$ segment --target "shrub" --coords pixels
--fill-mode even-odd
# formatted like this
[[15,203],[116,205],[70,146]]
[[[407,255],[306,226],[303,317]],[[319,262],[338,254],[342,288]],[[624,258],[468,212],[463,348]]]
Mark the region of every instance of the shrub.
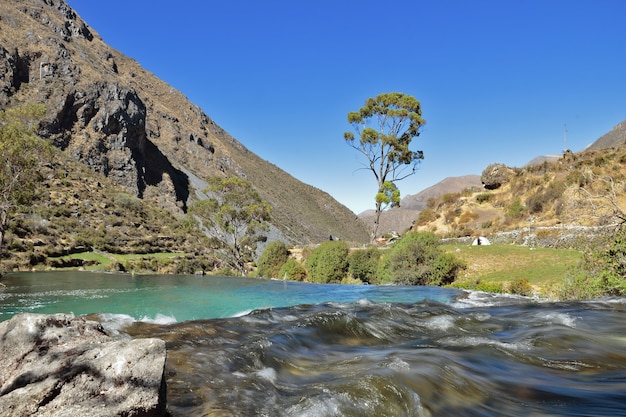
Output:
[[485,193],[481,193],[477,195],[476,196],[476,201],[480,204],[490,201],[493,196],[493,194]]
[[557,289],[557,296],[562,300],[594,298],[604,296],[626,296],[626,229],[622,229],[615,234],[609,243],[585,254],[578,267],[572,270]]
[[465,211],[467,212],[462,213],[459,219],[459,224],[469,223],[470,222],[477,219],[479,216],[478,214],[470,211]]
[[426,208],[420,212],[416,221],[417,226],[418,225],[424,225],[437,219],[439,216],[436,212],[436,211],[431,208]]
[[511,283],[508,289],[510,293],[523,296],[531,296],[533,293],[533,289],[531,285],[527,279],[519,278]]
[[137,197],[126,193],[121,192],[114,195],[114,203],[116,207],[120,207],[136,213],[141,213],[143,206],[143,201]]
[[461,270],[466,269],[466,264],[450,253],[441,253],[435,260],[432,266],[430,275],[428,285],[436,285],[438,286],[451,284],[456,278]]
[[369,249],[357,250],[351,253],[348,258],[349,267],[349,271],[353,278],[366,283],[373,283],[376,279],[376,275],[379,259],[380,261],[380,251],[376,248],[367,248]]
[[450,205],[457,203],[461,196],[461,194],[459,193],[445,193],[441,198],[443,204]]
[[291,280],[300,281],[304,281],[307,276],[306,271],[303,265],[293,258],[289,258],[281,267],[278,274],[279,278],[285,278]]
[[287,260],[289,256],[289,252],[284,242],[280,241],[272,241],[267,244],[257,263],[258,268],[255,274],[260,277],[273,278],[279,277],[279,272],[282,266]]
[[538,213],[544,210],[548,205],[553,204],[553,202],[561,198],[566,188],[565,182],[555,181],[549,184],[546,188],[538,191],[527,199],[526,204],[531,213]]
[[519,199],[515,199],[509,206],[507,210],[507,216],[513,218],[522,218],[526,209],[521,203]]
[[349,250],[348,246],[345,242],[337,241],[327,241],[316,247],[306,260],[305,264],[309,280],[313,282],[322,283],[340,283],[346,276],[348,272],[348,258]]
[[569,272],[567,277],[556,287],[556,297],[561,300],[575,300],[595,298],[600,296],[602,292],[597,280],[592,279],[592,277],[584,271],[576,268]]
[[502,293],[504,292],[503,288],[502,283],[493,282],[477,280],[476,284],[473,289],[480,291],[481,291],[493,293]]
[[439,240],[435,234],[428,232],[410,232],[392,246],[383,257],[379,264],[377,279],[379,283],[393,283],[405,285],[439,285],[448,284],[454,281],[458,272],[464,266],[452,255],[446,255],[438,248]]

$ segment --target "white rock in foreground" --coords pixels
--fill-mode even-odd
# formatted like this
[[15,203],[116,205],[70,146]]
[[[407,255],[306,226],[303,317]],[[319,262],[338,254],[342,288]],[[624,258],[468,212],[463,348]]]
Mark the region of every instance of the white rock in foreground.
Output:
[[105,333],[100,323],[66,314],[44,315],[23,313],[0,324],[0,408],[2,416],[91,416],[95,417],[116,416],[156,417],[165,415],[165,393],[164,368],[166,356],[165,342],[159,339],[114,340]]

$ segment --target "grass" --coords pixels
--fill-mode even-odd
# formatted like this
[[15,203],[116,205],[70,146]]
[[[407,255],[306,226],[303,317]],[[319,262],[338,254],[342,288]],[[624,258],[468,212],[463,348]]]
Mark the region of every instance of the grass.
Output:
[[[159,260],[168,259],[172,259],[180,256],[184,256],[184,253],[174,252],[167,252],[144,254],[111,254],[100,252],[81,252],[57,258],[60,259],[81,259],[85,261],[95,261],[94,265],[89,265],[80,269],[83,269],[93,271],[104,271],[109,270],[112,263],[117,262],[121,264],[128,262],[143,260],[150,260],[155,259]],[[67,269],[77,269],[77,267],[68,267]]]
[[145,259],[170,259],[186,255],[181,252],[159,252],[161,253],[139,254],[113,254],[109,255],[117,260],[121,263],[127,261],[135,261]]
[[582,258],[582,254],[579,250],[543,248],[531,248],[524,246],[494,244],[485,246],[443,245],[442,249],[455,255],[467,263],[467,268],[457,279],[455,286],[471,288],[477,281],[506,285],[518,280],[527,280],[537,292],[543,295],[549,295],[551,289],[566,276],[568,269],[575,267]]

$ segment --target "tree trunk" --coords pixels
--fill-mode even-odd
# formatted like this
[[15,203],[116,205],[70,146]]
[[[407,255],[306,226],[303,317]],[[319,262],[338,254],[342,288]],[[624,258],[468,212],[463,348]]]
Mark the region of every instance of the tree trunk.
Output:
[[1,278],[3,273],[2,264],[2,255],[4,246],[5,234],[8,222],[8,213],[4,210],[0,210],[0,276]]
[[375,215],[374,225],[372,230],[371,239],[371,243],[375,243],[375,241],[379,227],[381,212],[382,214],[381,206],[382,208],[382,203],[377,202],[376,204]]

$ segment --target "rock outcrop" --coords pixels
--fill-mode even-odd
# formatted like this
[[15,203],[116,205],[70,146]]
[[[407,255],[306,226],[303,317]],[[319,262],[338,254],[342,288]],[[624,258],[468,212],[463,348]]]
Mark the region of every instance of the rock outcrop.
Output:
[[490,190],[494,190],[500,188],[503,184],[507,183],[514,174],[514,172],[512,169],[501,163],[494,163],[487,166],[483,171],[481,177],[481,181],[485,189]]
[[26,313],[17,315],[7,321],[0,323],[0,408],[3,417],[39,416],[130,416],[153,417],[165,415],[165,389],[164,370],[166,355],[165,342],[159,339],[114,339],[105,333],[100,323],[67,314],[43,315]]

